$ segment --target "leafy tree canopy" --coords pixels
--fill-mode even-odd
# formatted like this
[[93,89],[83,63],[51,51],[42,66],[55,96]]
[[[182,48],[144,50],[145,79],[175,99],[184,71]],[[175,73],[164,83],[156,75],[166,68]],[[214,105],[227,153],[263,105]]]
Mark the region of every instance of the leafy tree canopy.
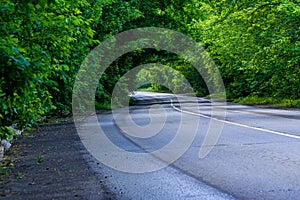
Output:
[[[72,89],[75,77],[82,62],[88,53],[103,40],[123,31],[141,27],[162,27],[182,32],[198,42],[209,52],[221,72],[228,97],[233,98],[252,96],[299,99],[300,71],[299,65],[300,55],[299,29],[300,25],[300,0],[293,0],[247,1],[223,0],[219,1],[195,0],[156,0],[152,1],[128,0],[11,0],[1,0],[0,5],[0,126],[0,137],[5,138],[8,132],[6,127],[12,124],[16,124],[21,128],[34,126],[37,120],[49,113],[64,114],[70,112]],[[206,95],[207,89],[202,79],[191,66],[183,59],[171,53],[158,50],[147,50],[143,49],[129,53],[121,57],[111,65],[99,82],[96,98],[100,103],[108,103],[115,84],[123,74],[135,66],[151,62],[156,62],[167,65],[180,72],[188,79],[197,94]],[[180,86],[180,80],[171,80],[175,86]],[[154,73],[165,73],[157,68]]]

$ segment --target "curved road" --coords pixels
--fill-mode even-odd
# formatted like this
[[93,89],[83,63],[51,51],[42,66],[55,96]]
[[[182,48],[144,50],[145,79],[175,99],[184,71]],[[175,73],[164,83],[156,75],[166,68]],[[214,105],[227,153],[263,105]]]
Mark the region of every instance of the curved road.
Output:
[[[109,139],[117,146],[127,151],[134,152],[151,152],[160,149],[169,143],[176,135],[181,125],[187,134],[192,134],[194,123],[199,121],[196,135],[192,143],[185,153],[177,160],[167,167],[154,172],[150,172],[139,174],[121,172],[106,166],[95,160],[94,169],[105,175],[106,179],[106,186],[114,193],[118,199],[271,199],[300,199],[300,111],[296,110],[268,109],[235,104],[224,104],[220,102],[211,102],[205,99],[191,99],[187,98],[180,104],[173,95],[167,94],[138,92],[132,95],[138,105],[130,107],[130,116],[123,115],[123,109],[117,110],[114,117],[111,113],[98,115],[98,119],[103,130]],[[125,124],[131,120],[141,127],[146,127],[150,124],[159,126],[162,121],[164,126],[154,136],[147,138],[142,138],[145,133],[141,131],[141,137],[133,136],[116,125],[116,119],[120,119],[120,115]],[[203,158],[199,158],[199,152],[207,132],[211,119],[223,123],[223,128],[220,136],[209,154]],[[216,108],[221,112],[226,110],[227,114],[225,119],[220,119],[217,115],[211,118],[212,108]],[[136,160],[141,167],[153,164]],[[126,158],[116,154],[116,158],[122,163]],[[99,146],[99,151],[104,151],[103,146]],[[127,130],[132,130],[136,127],[127,127]],[[153,114],[150,120],[149,113]]]

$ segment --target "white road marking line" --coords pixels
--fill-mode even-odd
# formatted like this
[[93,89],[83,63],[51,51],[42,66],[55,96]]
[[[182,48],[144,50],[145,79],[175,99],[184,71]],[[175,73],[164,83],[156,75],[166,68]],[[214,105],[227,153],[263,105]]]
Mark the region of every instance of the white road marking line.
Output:
[[196,113],[188,111],[182,110],[174,106],[172,99],[171,101],[171,105],[173,108],[174,109],[180,112],[196,116],[200,116],[206,118],[211,119],[222,122],[229,124],[238,126],[246,128],[248,128],[260,131],[274,134],[282,136],[284,136],[296,139],[300,139],[300,136],[290,134],[276,131],[274,131],[262,128],[256,127],[251,126],[234,122],[233,122],[226,120],[222,120],[217,118],[211,117],[198,113]]

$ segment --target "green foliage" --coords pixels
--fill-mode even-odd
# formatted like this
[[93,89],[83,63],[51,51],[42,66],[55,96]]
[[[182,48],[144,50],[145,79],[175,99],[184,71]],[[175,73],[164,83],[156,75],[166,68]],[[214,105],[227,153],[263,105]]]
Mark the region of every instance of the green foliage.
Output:
[[[25,2],[20,0],[5,0],[0,2],[0,61],[0,127],[15,124],[21,129],[35,125],[37,120],[57,107],[59,112],[70,111],[71,103],[71,95],[74,78],[81,62],[89,51],[91,47],[95,45],[93,25],[97,22],[101,16],[101,9],[106,4],[102,1],[77,0],[29,1]],[[89,8],[93,5],[93,9]]]
[[234,102],[246,104],[261,105],[269,105],[278,107],[293,108],[300,108],[300,100],[295,100],[283,98],[281,99],[269,97],[247,96],[249,97],[241,98],[239,98],[234,101]]
[[3,139],[7,139],[9,140],[13,138],[11,137],[17,137],[16,132],[15,134],[14,130],[9,127],[5,126],[1,126],[3,127],[0,127],[0,137],[1,141]]
[[40,164],[44,162],[44,160],[42,156],[41,155],[37,155],[37,164]]
[[[73,84],[77,73],[82,62],[91,49],[104,40],[122,31],[140,27],[147,27],[152,26],[172,29],[188,35],[203,45],[213,58],[221,73],[229,98],[252,97],[267,99],[283,99],[284,104],[299,106],[300,92],[299,88],[300,82],[300,44],[299,40],[300,30],[300,5],[298,0],[243,1],[224,0],[220,1],[192,0],[159,0],[149,1],[131,0],[127,1],[119,0],[11,0],[1,0],[0,5],[0,137],[5,138],[12,134],[7,127],[16,123],[20,129],[35,126],[38,119],[51,112],[58,114],[70,113]],[[203,96],[208,94],[208,89],[203,80],[191,65],[183,59],[171,53],[159,50],[147,50],[134,51],[119,58],[108,68],[100,79],[96,95],[97,107],[109,107],[111,96],[115,85],[126,72],[136,66],[147,63],[158,63],[167,65],[181,73],[189,81],[197,95]],[[152,86],[157,90],[166,89],[159,85],[155,84],[156,78],[165,79],[177,90],[181,90],[181,79],[174,74],[171,76],[162,70],[156,68],[150,75],[143,71],[138,76],[138,80],[147,79],[153,81]],[[124,86],[124,90],[119,92],[125,95],[132,89]],[[83,80],[93,77],[92,72],[87,72]],[[174,42],[174,38],[170,37],[170,42]]]
[[13,123],[17,123],[19,128],[23,128],[27,125],[33,125],[35,120],[46,113],[52,108],[51,97],[46,89],[46,83],[51,81],[46,78],[49,73],[49,65],[47,65],[50,61],[48,56],[39,45],[29,42],[33,40],[31,37],[33,33],[32,29],[26,23],[31,24],[31,18],[29,10],[31,9],[31,5],[24,4],[17,2],[6,1],[1,3],[1,15],[0,38],[0,57],[1,61],[0,65],[0,103],[1,107],[0,120],[0,126],[9,125]]
[[[152,91],[159,92],[167,92],[165,91],[176,93],[190,93],[192,88],[195,94],[202,96],[207,95],[208,92],[203,80],[196,69],[195,69],[189,64],[179,59],[180,60],[174,61],[167,61],[165,67],[160,66],[162,65],[153,66],[150,68],[144,67],[137,75],[137,85],[145,85],[150,84]],[[191,85],[187,85],[187,81],[189,84]]]
[[209,8],[211,17],[203,21],[199,20],[195,25],[203,35],[203,39],[208,50],[214,58],[220,69],[226,86],[227,93],[230,98],[245,97],[243,96],[253,95],[275,97],[283,97],[293,99],[299,98],[300,91],[299,90],[299,56],[300,55],[299,30],[300,4],[296,1],[244,1],[240,2],[232,1],[224,1],[217,3],[213,1],[205,5]]

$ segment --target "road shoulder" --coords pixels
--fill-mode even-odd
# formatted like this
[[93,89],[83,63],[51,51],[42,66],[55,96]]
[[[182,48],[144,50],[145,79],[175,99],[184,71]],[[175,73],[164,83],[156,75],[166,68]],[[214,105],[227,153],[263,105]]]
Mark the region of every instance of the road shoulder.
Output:
[[85,149],[76,133],[75,125],[71,122],[58,124],[45,125],[32,132],[26,134],[13,143],[11,150],[7,153],[6,158],[12,158],[1,162],[6,169],[2,173],[2,182],[0,186],[0,197],[6,199],[71,199],[106,199],[113,198],[112,194],[104,187],[102,176],[91,169],[84,157],[88,153]]

